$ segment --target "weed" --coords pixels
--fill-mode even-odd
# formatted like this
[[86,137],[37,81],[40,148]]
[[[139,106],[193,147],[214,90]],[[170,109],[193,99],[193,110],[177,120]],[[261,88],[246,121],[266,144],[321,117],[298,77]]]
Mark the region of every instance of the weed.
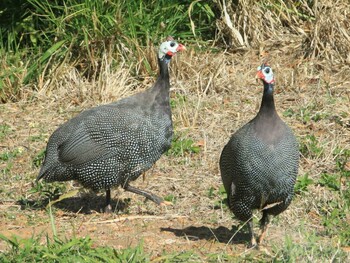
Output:
[[168,263],[173,262],[199,262],[201,261],[200,258],[195,252],[191,251],[184,251],[184,252],[169,254],[165,254],[161,256],[161,260],[160,262]]
[[295,112],[291,109],[290,108],[286,110],[282,113],[284,117],[291,117],[295,115]]
[[19,156],[23,153],[24,149],[22,147],[18,147],[11,151],[7,151],[2,153],[0,153],[0,165],[2,162],[6,164],[3,166],[2,166],[0,174],[1,175],[3,176],[2,178],[4,181],[6,177],[5,176],[9,176],[12,168],[14,164],[13,159]]
[[306,135],[301,141],[300,145],[300,149],[299,149],[301,153],[304,157],[307,157],[312,159],[316,159],[322,156],[324,152],[324,148],[323,147],[319,145],[319,141],[318,140],[315,136],[311,134],[312,135]]
[[55,199],[64,192],[66,192],[66,188],[65,184],[64,184],[57,182],[50,183],[46,183],[39,181],[29,190],[29,193],[36,194],[34,193],[38,193],[42,196],[44,196],[50,199],[51,200]]
[[320,121],[320,120],[329,118],[329,114],[327,113],[318,113],[318,112],[310,118],[312,119],[312,120],[316,122]]
[[350,149],[342,149],[338,147],[333,151],[333,155],[335,156],[336,167],[337,169],[341,174],[341,176],[348,177],[350,177],[350,172],[346,167],[347,164],[350,158]]
[[273,248],[274,251],[273,262],[303,262],[307,258],[309,262],[323,262],[327,261],[334,262],[335,257],[338,261],[335,262],[342,262],[346,261],[347,257],[346,253],[341,250],[337,247],[325,245],[320,244],[320,237],[314,233],[306,234],[307,243],[305,244],[297,242],[293,242],[289,236],[286,236],[285,241],[283,247],[281,247],[281,244],[276,244]]
[[308,173],[306,173],[302,176],[300,176],[298,177],[295,185],[294,188],[295,193],[300,194],[307,191],[309,190],[307,189],[309,185],[313,184],[313,180],[310,178]]
[[2,141],[11,131],[11,127],[9,125],[5,124],[1,124],[0,127],[0,141]]
[[177,199],[174,195],[170,194],[166,196],[165,195],[164,200],[167,201],[172,202],[174,205],[176,203]]
[[29,140],[32,142],[39,142],[44,140],[45,136],[42,134],[38,135],[34,135],[29,137]]
[[[1,175],[6,176],[4,175],[9,175],[10,172],[13,166],[13,163],[12,162],[8,162],[5,167],[1,169]],[[2,177],[2,179],[5,179],[5,177]]]
[[207,196],[211,199],[215,199],[216,200],[214,204],[214,206],[218,208],[221,207],[222,207],[222,205],[226,206],[227,204],[227,195],[225,189],[223,185],[221,185],[219,189],[216,190],[214,187],[210,187],[208,190]]
[[15,150],[5,152],[0,154],[0,161],[7,161],[13,158],[15,158],[21,154],[22,152],[23,154],[23,148],[21,147],[17,148],[13,149]]
[[0,234],[0,239],[6,242],[9,246],[10,250],[0,255],[0,261],[3,262],[54,262],[149,262],[148,256],[144,254],[142,244],[141,244],[134,248],[130,248],[123,250],[117,250],[110,247],[96,247],[93,242],[89,237],[81,238],[74,238],[63,240],[56,237],[52,240],[47,236],[46,239],[46,245],[42,245],[40,236],[36,238],[22,239],[15,236],[10,237],[10,238]]
[[196,145],[195,145],[193,140],[188,138],[181,138],[181,136],[177,135],[175,135],[172,141],[171,148],[168,150],[167,155],[180,156],[185,156],[183,155],[194,153],[194,154],[199,153],[200,149],[200,147]]
[[339,176],[338,176],[335,174],[322,173],[320,178],[319,183],[321,186],[325,186],[332,190],[336,190],[336,191],[340,189],[340,183]]
[[215,196],[214,195],[215,188],[211,186],[208,191],[208,194],[207,194],[210,199],[211,199]]
[[45,207],[49,202],[50,201],[58,199],[62,194],[66,192],[66,185],[58,182],[50,183],[44,183],[40,181],[39,182],[34,184],[32,188],[28,191],[28,194],[33,195],[38,195],[38,196],[35,200],[29,199],[26,197],[21,197],[18,202],[22,207],[22,209],[30,208],[33,209]]
[[177,92],[174,99],[173,97],[170,101],[170,105],[172,109],[174,109],[179,106],[183,106],[186,102],[186,100],[187,100],[185,95],[182,95],[178,93]]
[[45,157],[46,149],[42,149],[34,158],[32,162],[33,166],[37,168],[41,166],[42,162],[43,162]]
[[335,163],[336,171],[338,171],[339,175],[339,181],[336,182],[336,185],[340,188],[341,192],[341,194],[348,205],[350,208],[350,179],[349,181],[350,175],[350,171],[347,167],[350,157],[350,149],[343,149],[339,147],[337,147],[333,152]]
[[322,218],[322,222],[325,227],[324,231],[325,233],[323,234],[330,236],[338,236],[342,245],[347,245],[350,243],[348,243],[350,239],[350,225],[346,222],[347,220],[347,215],[349,211],[348,207],[339,207],[338,204],[332,203],[331,202],[329,207],[325,213]]

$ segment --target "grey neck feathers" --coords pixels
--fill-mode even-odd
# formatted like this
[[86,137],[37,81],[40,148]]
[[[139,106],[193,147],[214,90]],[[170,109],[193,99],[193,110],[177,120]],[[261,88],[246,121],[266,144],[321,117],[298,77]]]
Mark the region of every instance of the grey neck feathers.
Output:
[[158,61],[160,73],[160,78],[164,79],[165,80],[169,81],[169,76],[168,65],[171,59],[171,56],[165,55],[162,59],[158,58]]
[[157,80],[151,92],[152,93],[154,94],[154,98],[157,103],[158,104],[166,106],[170,105],[169,104],[169,92],[170,86],[169,77],[168,64],[170,60],[170,59],[165,56],[162,60],[158,58],[159,70],[159,75]]
[[270,84],[263,81],[264,86],[264,90],[262,99],[261,106],[259,112],[259,114],[262,114],[267,113],[272,115],[275,113],[276,113],[275,107],[273,94],[274,86],[273,84]]
[[269,84],[264,82],[264,91],[260,109],[259,112],[254,120],[254,128],[261,140],[262,140],[266,143],[273,144],[279,141],[284,131],[284,127],[283,122],[278,115],[275,108],[273,93],[273,84]]

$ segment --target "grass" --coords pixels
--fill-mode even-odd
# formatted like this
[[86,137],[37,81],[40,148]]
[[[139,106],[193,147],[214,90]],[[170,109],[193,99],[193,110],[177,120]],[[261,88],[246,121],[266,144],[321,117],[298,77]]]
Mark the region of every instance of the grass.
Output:
[[[48,201],[81,188],[73,182],[51,184],[43,183],[35,184],[47,138],[56,127],[82,110],[96,104],[97,95],[87,96],[77,107],[64,86],[54,102],[47,98],[36,101],[1,105],[8,116],[1,141],[2,151],[1,169],[8,167],[6,174],[2,174],[3,182],[0,193],[1,232],[10,240],[15,233],[19,244],[29,242],[37,249],[29,252],[21,244],[16,252],[4,240],[0,242],[0,248],[9,260],[23,253],[51,254],[63,247],[70,247],[70,254],[81,253],[70,244],[77,244],[84,249],[91,250],[91,257],[106,250],[108,255],[114,250],[120,253],[129,246],[131,252],[138,248],[143,239],[141,257],[157,262],[226,262],[232,260],[244,262],[249,260],[282,262],[305,261],[321,262],[334,260],[343,261],[348,260],[349,229],[348,225],[349,201],[348,178],[349,150],[347,122],[348,112],[346,97],[338,95],[344,92],[341,86],[333,88],[332,99],[337,101],[330,105],[326,86],[303,86],[306,76],[300,75],[297,84],[301,93],[295,93],[276,84],[276,105],[279,112],[292,112],[282,117],[293,129],[299,140],[302,151],[299,175],[295,189],[296,195],[289,209],[273,220],[267,236],[266,246],[259,251],[251,251],[246,248],[245,231],[236,231],[239,224],[225,204],[225,194],[220,179],[217,163],[220,152],[232,133],[254,116],[261,97],[261,85],[253,80],[255,68],[243,70],[249,61],[257,60],[254,54],[248,52],[244,55],[199,54],[190,61],[172,60],[172,108],[176,134],[174,142],[179,154],[167,154],[147,173],[144,182],[141,178],[132,184],[155,193],[174,203],[174,206],[162,209],[138,196],[118,190],[113,190],[114,205],[130,199],[127,209],[111,215],[106,215],[95,212],[104,201],[104,193],[96,195],[79,193],[51,206],[56,224],[57,242],[51,238],[52,252],[45,241],[47,233],[51,237],[52,229],[46,212]],[[323,116],[340,116],[339,120],[330,117],[306,120],[297,117],[296,113],[314,102],[315,93],[322,109],[316,109]],[[211,68],[216,63],[221,62],[220,73],[228,76],[199,74],[188,79],[188,72],[202,72],[206,64]],[[277,68],[278,78],[290,80],[292,68],[288,68],[289,59],[285,57]],[[81,209],[87,202],[92,206],[92,214],[87,214]],[[202,85],[208,86],[211,77],[214,84],[206,94]],[[151,85],[152,79],[144,84],[140,81],[139,91]],[[331,83],[338,83],[340,75],[346,83],[348,77],[340,74]],[[109,89],[104,96],[113,98],[114,90]],[[199,145],[199,152],[191,151]],[[260,215],[256,213],[255,222],[259,220]],[[233,81],[235,85],[224,90]],[[17,153],[16,149],[22,149],[22,153]],[[232,244],[228,242],[233,235]],[[83,241],[90,236],[90,241]],[[236,66],[230,65],[233,60]],[[131,82],[137,81],[130,77]]]
[[186,156],[184,155],[193,153],[194,154],[199,153],[200,149],[200,147],[194,144],[196,143],[191,139],[189,138],[182,138],[181,136],[177,135],[175,135],[172,142],[171,146],[167,153],[168,155],[172,155],[182,157]]
[[[0,262],[46,261],[51,262],[72,261],[171,262],[349,262],[350,226],[350,185],[349,104],[348,87],[350,82],[347,59],[349,45],[345,45],[342,29],[348,28],[348,2],[338,0],[330,11],[325,1],[274,1],[257,2],[233,1],[226,9],[233,26],[238,32],[228,28],[223,12],[224,6],[206,1],[185,1],[181,6],[174,3],[162,6],[166,1],[135,1],[127,6],[125,1],[66,1],[66,7],[59,1],[19,1],[15,10],[11,2],[0,16],[12,14],[14,19],[0,19],[11,22],[0,28],[0,100],[5,103],[1,105],[0,139],[0,233]],[[93,194],[80,191],[80,186],[73,182],[47,184],[34,182],[42,163],[47,139],[58,126],[81,111],[101,103],[110,102],[150,87],[156,76],[155,46],[168,34],[172,34],[187,46],[188,51],[175,57],[171,63],[171,102],[175,131],[172,148],[145,176],[131,183],[137,187],[151,191],[174,203],[171,207],[159,207],[139,196],[114,188],[112,196],[114,207],[121,207],[117,214],[105,215],[97,212],[104,201],[104,193]],[[255,67],[267,58],[276,73],[276,107],[281,116],[292,128],[298,139],[301,153],[299,174],[295,188],[296,195],[289,209],[272,220],[265,244],[260,251],[250,250],[246,246],[247,240],[245,231],[238,231],[240,224],[225,205],[225,193],[220,178],[218,167],[219,156],[230,135],[255,115],[261,98],[261,84],[254,81]],[[48,202],[60,197],[68,197],[47,207]],[[91,206],[90,214],[83,210],[87,203]],[[258,222],[260,214],[254,215],[254,222]],[[239,35],[243,38],[243,45],[239,44]],[[51,209],[51,219],[47,215],[47,209]]]
[[[0,100],[4,102],[9,101],[15,101],[23,97],[23,92],[20,88],[21,85],[28,85],[30,90],[32,84],[36,84],[35,90],[44,90],[47,84],[57,78],[57,74],[65,70],[65,64],[73,65],[84,76],[90,79],[98,79],[106,55],[115,57],[114,67],[126,61],[130,65],[137,65],[138,70],[134,74],[152,73],[148,48],[170,34],[179,38],[197,42],[206,45],[204,41],[216,31],[213,23],[215,18],[210,2],[200,3],[189,1],[174,3],[166,1],[153,1],[145,2],[140,0],[131,2],[120,0],[112,2],[70,0],[65,2],[57,1],[39,1],[35,0],[27,1],[4,1],[4,9],[0,17],[9,22],[3,24],[0,31],[0,49],[2,59],[0,87]],[[194,23],[197,19],[201,23]]]
[[9,238],[0,234],[0,239],[6,242],[10,248],[7,252],[0,255],[1,262],[59,262],[149,262],[148,258],[143,251],[142,244],[134,248],[130,248],[122,250],[118,250],[108,247],[95,247],[93,241],[89,238],[73,238],[65,240],[62,240],[56,237],[52,239],[46,236],[46,244],[42,244],[41,237],[22,239],[15,236]]

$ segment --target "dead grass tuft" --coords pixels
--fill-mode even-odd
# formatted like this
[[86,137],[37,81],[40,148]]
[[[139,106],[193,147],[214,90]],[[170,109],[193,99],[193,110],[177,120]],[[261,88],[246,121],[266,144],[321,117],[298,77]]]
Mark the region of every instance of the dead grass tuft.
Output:
[[309,23],[309,30],[304,44],[306,53],[306,55],[315,58],[315,57],[332,62],[333,64],[344,63],[350,64],[350,34],[349,30],[350,26],[350,2],[348,1],[338,0],[330,2],[325,0],[319,0],[321,1],[316,1],[312,9],[315,19],[314,23]]
[[221,17],[216,24],[220,32],[219,34],[228,47],[232,47],[245,49],[250,48],[270,49],[282,46],[288,47],[292,52],[298,56],[302,54],[306,57],[326,60],[334,64],[341,63],[349,63],[350,45],[349,30],[350,24],[350,3],[345,0],[339,0],[330,2],[325,0],[313,1],[294,1],[290,0],[286,1],[278,0],[260,1],[244,0],[240,1],[225,0],[217,2],[218,7],[221,12]]

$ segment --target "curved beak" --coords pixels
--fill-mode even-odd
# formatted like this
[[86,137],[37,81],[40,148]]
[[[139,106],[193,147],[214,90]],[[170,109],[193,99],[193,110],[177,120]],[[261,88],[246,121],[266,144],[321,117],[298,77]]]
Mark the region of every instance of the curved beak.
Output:
[[178,44],[178,46],[176,50],[177,52],[186,50],[186,47],[184,45],[180,44]]

